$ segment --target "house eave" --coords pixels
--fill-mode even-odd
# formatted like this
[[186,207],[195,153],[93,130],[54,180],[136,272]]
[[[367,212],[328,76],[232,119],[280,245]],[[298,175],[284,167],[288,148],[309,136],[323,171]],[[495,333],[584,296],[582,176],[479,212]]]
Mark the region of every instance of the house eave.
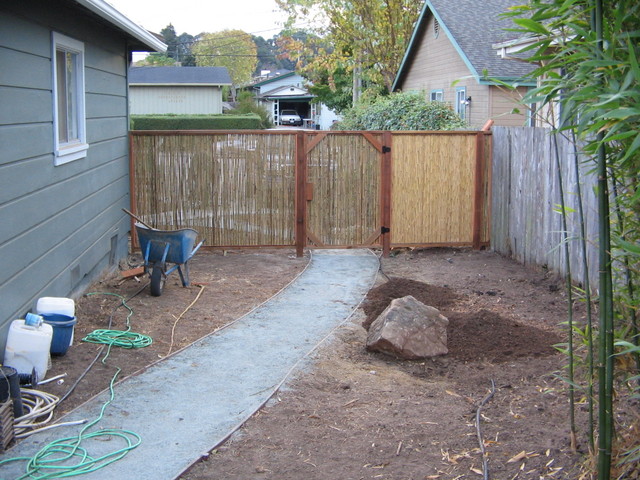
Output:
[[[496,51],[497,55],[503,58],[510,58],[518,60],[523,60],[517,57],[512,56],[516,54],[520,54],[529,49],[543,40],[542,36],[527,35],[522,37],[517,38],[498,43],[493,44],[492,47]],[[552,38],[549,43],[549,47],[556,47],[563,42],[561,32],[555,31],[556,36]],[[575,35],[572,35],[564,40],[574,39]]]
[[296,75],[296,72],[293,71],[288,73],[280,75],[275,76],[272,78],[267,79],[254,84],[253,83],[253,88],[262,86],[266,84],[274,82],[282,79],[283,78],[287,78]]
[[539,37],[527,36],[493,44],[492,47],[496,51],[497,55],[503,58],[507,58],[514,54],[519,53],[524,49],[529,47],[539,41]]
[[498,77],[492,78],[478,77],[477,80],[479,85],[491,85],[489,86],[506,84],[512,87],[516,87],[520,86],[525,87],[536,87],[536,80],[508,77]]
[[260,99],[267,100],[278,100],[299,101],[304,101],[311,100],[315,98],[315,96],[311,95],[302,95],[298,96],[261,96],[257,97]]
[[409,58],[411,57],[416,39],[422,32],[426,26],[423,23],[423,19],[429,7],[428,6],[426,1],[418,18],[402,60],[391,89],[392,92],[397,90],[399,85],[404,77],[404,71]]
[[147,83],[131,83],[128,85],[135,87],[150,86],[157,87],[155,86],[170,87],[186,87],[184,86],[193,87],[214,87],[231,86],[231,83],[165,83],[149,82]]
[[166,52],[168,46],[162,42],[149,32],[132,21],[106,2],[102,0],[73,0],[77,3],[100,17],[137,40],[149,50],[142,50],[144,51]]

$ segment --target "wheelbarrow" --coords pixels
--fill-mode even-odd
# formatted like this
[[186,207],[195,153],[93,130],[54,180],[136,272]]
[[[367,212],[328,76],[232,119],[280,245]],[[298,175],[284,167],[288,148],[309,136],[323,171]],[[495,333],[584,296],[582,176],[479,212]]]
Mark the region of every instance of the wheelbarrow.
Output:
[[[184,288],[189,285],[189,271],[188,262],[202,245],[203,240],[194,248],[195,241],[197,236],[197,231],[187,228],[173,231],[157,230],[136,222],[135,226],[141,250],[144,256],[144,272],[150,276],[150,292],[152,296],[160,296],[168,275],[177,270]],[[168,268],[168,264],[174,265]]]

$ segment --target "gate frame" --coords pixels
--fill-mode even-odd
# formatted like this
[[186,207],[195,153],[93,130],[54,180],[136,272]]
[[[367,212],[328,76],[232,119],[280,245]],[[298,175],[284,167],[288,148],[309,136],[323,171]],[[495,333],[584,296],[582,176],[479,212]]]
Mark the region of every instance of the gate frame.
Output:
[[[304,248],[308,246],[309,235],[308,228],[308,212],[307,203],[313,199],[313,185],[308,182],[308,172],[307,168],[309,154],[330,132],[316,132],[301,131],[296,133],[296,192],[295,197],[296,225],[295,232],[296,254],[300,258],[303,254]],[[379,160],[380,184],[379,207],[381,224],[378,231],[365,240],[364,245],[373,244],[378,238],[382,237],[381,243],[384,257],[389,256],[391,241],[390,235],[391,215],[391,193],[392,133],[388,131],[349,131],[340,133],[352,135],[356,134],[363,137],[380,153]],[[374,135],[381,135],[381,140],[377,139]],[[307,141],[309,137],[313,137],[312,141]]]

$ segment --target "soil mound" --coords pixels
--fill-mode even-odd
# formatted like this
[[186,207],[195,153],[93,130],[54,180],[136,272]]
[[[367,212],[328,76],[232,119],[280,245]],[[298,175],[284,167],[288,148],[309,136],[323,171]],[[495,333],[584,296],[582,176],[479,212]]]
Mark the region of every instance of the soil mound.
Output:
[[392,300],[410,295],[426,305],[442,310],[449,307],[457,301],[459,297],[454,291],[446,287],[436,286],[414,280],[403,278],[391,277],[388,282],[370,290],[362,306],[363,310],[366,314],[366,318],[362,324],[364,328],[368,330],[371,324],[387,307]]
[[373,289],[368,294],[363,306],[366,317],[362,325],[367,331],[371,324],[387,307],[393,299],[411,295],[424,304],[438,308],[450,321],[448,329],[448,357],[462,362],[483,361],[494,363],[502,363],[516,358],[537,357],[553,355],[557,351],[552,347],[562,341],[557,334],[531,326],[522,324],[493,312],[483,309],[474,312],[464,311],[456,311],[456,303],[461,301],[462,297],[447,287],[436,286],[413,280],[402,278],[390,278],[388,282]]

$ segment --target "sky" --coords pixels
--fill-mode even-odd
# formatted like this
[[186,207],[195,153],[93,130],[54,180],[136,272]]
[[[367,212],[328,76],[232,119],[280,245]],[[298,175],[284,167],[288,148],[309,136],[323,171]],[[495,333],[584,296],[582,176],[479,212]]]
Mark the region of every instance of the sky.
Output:
[[194,36],[204,32],[213,32],[229,29],[238,29],[254,35],[268,39],[279,33],[286,18],[284,14],[280,13],[274,0],[105,0],[127,17],[150,32],[158,33],[169,24],[173,25],[177,34],[187,33]]

